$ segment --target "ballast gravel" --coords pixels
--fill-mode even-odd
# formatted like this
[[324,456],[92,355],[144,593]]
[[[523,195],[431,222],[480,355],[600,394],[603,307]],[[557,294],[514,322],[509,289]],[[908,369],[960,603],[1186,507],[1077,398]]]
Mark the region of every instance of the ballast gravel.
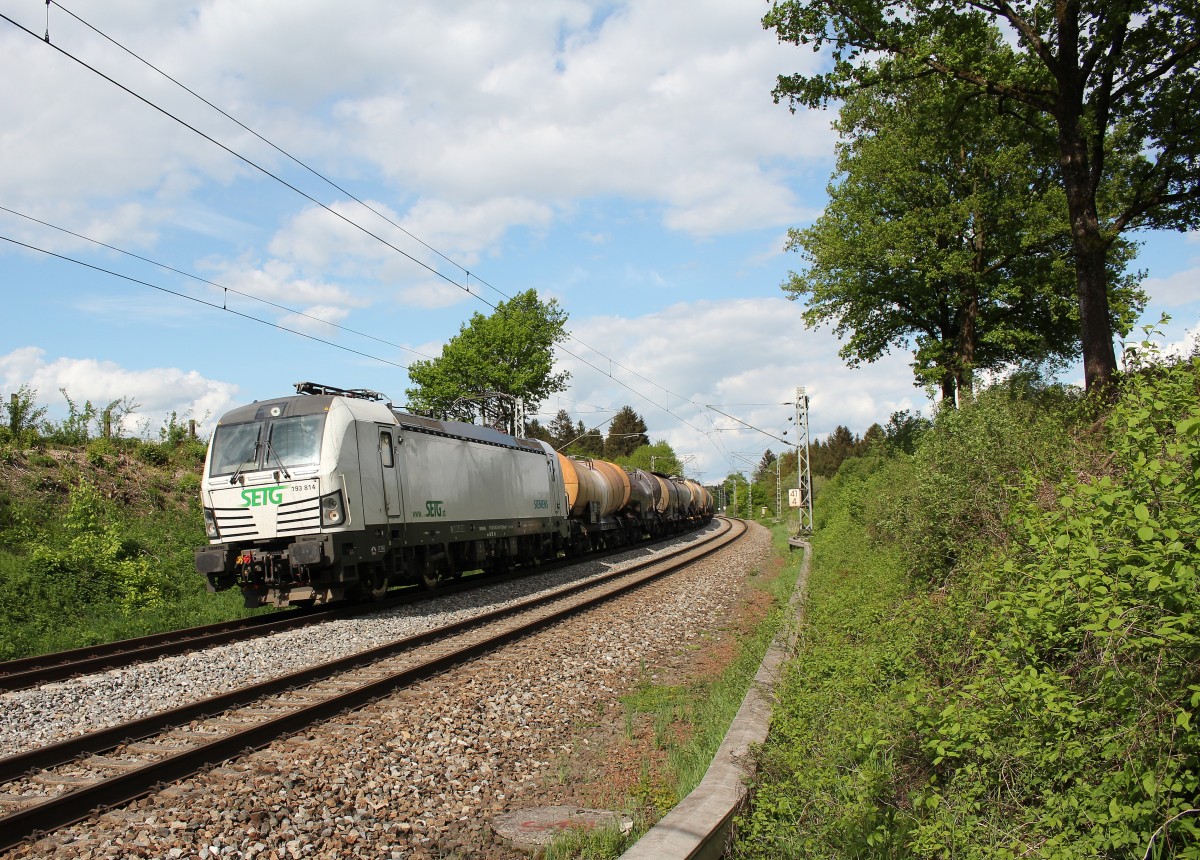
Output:
[[343,657],[525,600],[568,584],[580,582],[651,559],[703,536],[712,526],[658,547],[635,550],[604,560],[470,590],[441,598],[351,619],[338,620],[91,675],[0,694],[0,757],[9,756],[74,736],[151,715]]
[[[619,709],[619,697],[634,688],[645,668],[660,665],[696,645],[730,619],[747,574],[762,565],[771,552],[769,532],[755,525],[743,540],[681,571],[453,671],[192,778],[88,822],[67,828],[4,855],[13,858],[367,858],[523,857],[493,837],[490,820],[506,810],[584,802],[590,788],[558,783],[575,738]],[[0,739],[8,753],[264,679],[310,662],[326,661],[554,587],[584,575],[577,567],[464,594],[367,618],[339,621],[34,690],[7,693],[0,702]],[[624,556],[595,565],[604,570],[632,562]],[[652,554],[644,549],[629,554],[639,561]]]

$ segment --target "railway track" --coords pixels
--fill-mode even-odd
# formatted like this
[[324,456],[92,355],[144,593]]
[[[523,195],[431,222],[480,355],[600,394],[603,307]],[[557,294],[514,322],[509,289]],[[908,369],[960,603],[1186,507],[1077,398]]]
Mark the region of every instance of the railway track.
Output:
[[87,817],[96,809],[117,806],[151,791],[158,784],[177,780],[383,696],[437,674],[666,575],[737,540],[745,531],[744,523],[724,521],[722,529],[698,545],[545,594],[505,608],[207,700],[0,760],[0,849],[9,848],[30,837]]
[[[0,692],[18,690],[88,674],[131,666],[141,662],[326,622],[333,619],[353,617],[386,610],[399,606],[436,599],[477,587],[481,584],[503,582],[531,575],[529,570],[519,570],[502,574],[477,573],[444,584],[432,592],[415,586],[400,589],[398,593],[382,601],[314,607],[301,607],[233,620],[10,661],[0,662]],[[541,565],[537,571],[547,572],[581,560],[573,557]],[[591,561],[626,551],[631,547],[616,547],[588,554]],[[652,547],[661,540],[643,544]]]

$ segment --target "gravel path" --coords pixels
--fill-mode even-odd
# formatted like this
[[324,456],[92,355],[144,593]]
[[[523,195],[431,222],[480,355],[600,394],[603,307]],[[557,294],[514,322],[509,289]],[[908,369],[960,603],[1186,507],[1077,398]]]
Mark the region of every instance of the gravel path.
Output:
[[[646,666],[659,666],[727,621],[737,602],[745,574],[762,564],[771,551],[767,530],[754,526],[745,539],[686,570],[444,676],[424,683],[151,796],[90,823],[65,829],[31,847],[17,848],[6,857],[368,858],[513,857],[522,855],[497,843],[490,831],[490,818],[503,811],[547,804],[579,803],[589,787],[558,784],[557,768],[578,733],[607,719]],[[471,607],[419,607],[379,621],[382,630],[363,633],[364,619],[271,636],[288,644],[222,646],[235,652],[218,668],[191,666],[200,656],[159,661],[178,665],[153,673],[162,685],[197,699],[197,685],[217,691],[243,684],[261,662],[279,669],[279,654],[300,661],[302,647],[326,659],[371,644],[441,623],[447,613],[472,612]],[[65,710],[100,697],[153,695],[160,709],[165,691],[152,679],[130,680],[139,670],[127,669],[98,676],[115,686],[77,682],[4,695],[4,738],[30,732],[29,724],[13,727],[35,695],[66,694]],[[450,597],[451,602],[488,600],[482,593]],[[121,710],[152,707],[145,702],[118,704]],[[544,581],[518,583],[526,589],[549,588]],[[578,570],[546,576],[580,578]],[[185,671],[192,680],[180,682],[174,675]],[[406,629],[388,634],[389,623]]]

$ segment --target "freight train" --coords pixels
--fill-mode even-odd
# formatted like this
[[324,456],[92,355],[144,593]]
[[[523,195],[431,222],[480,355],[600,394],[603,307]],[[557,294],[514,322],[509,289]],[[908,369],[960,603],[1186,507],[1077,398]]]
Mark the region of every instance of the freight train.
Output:
[[322,603],[345,598],[381,597],[390,587],[421,581],[429,588],[468,571],[531,567],[562,555],[575,556],[597,547],[620,546],[702,525],[713,517],[712,495],[696,482],[591,459],[566,457],[541,440],[517,438],[486,427],[422,417],[397,410],[375,391],[343,389],[308,382],[296,384],[297,394],[238,407],[219,419],[207,453],[200,493],[209,545],[196,549],[195,564],[213,592],[239,586],[248,606]]

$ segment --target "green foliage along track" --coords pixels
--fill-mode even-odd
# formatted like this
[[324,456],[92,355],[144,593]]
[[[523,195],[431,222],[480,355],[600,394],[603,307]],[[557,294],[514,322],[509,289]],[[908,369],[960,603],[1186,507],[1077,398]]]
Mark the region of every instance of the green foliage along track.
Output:
[[957,415],[942,414],[910,458],[881,451],[845,464],[818,502],[808,621],[764,750],[752,805],[742,820],[737,857],[1200,858],[1200,596],[1195,575],[1200,552],[1200,359],[1170,365],[1152,363],[1124,376],[1119,401],[1097,422],[1092,402],[1018,386],[991,389]]
[[127,439],[95,439],[83,446],[58,445],[35,438],[36,448],[11,437],[0,441],[0,661],[228,619],[246,614],[239,597],[208,594],[194,568],[193,549],[206,542],[199,505],[199,472],[206,446],[197,440],[166,439],[161,443]]

